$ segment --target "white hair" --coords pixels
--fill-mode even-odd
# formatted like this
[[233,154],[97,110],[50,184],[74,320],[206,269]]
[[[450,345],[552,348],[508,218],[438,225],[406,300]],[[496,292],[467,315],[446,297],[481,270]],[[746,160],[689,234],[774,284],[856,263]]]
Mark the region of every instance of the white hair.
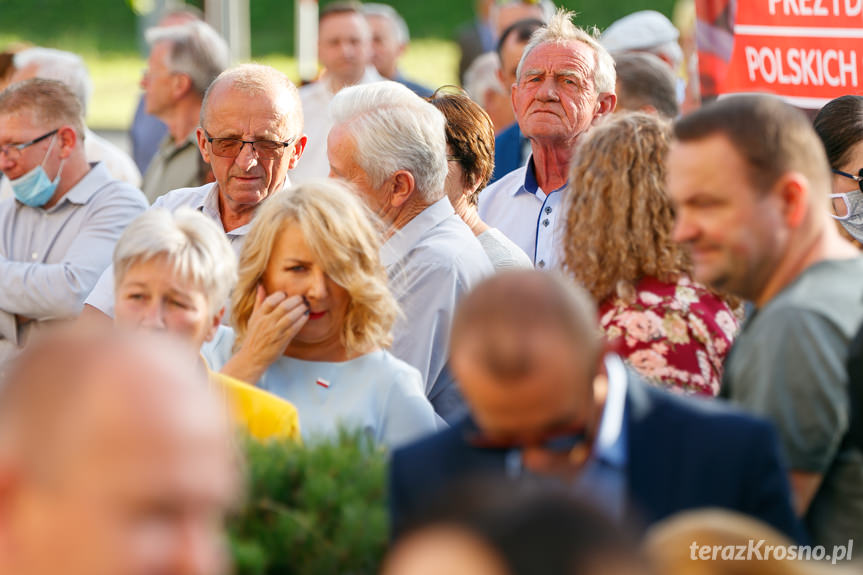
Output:
[[403,17],[390,5],[378,3],[364,3],[362,6],[362,12],[366,17],[373,16],[377,16],[387,18],[395,31],[399,45],[404,46],[410,42],[410,36],[408,27]]
[[201,21],[193,21],[183,25],[153,28],[146,30],[146,39],[150,47],[160,42],[167,42],[171,45],[165,63],[172,72],[186,75],[191,79],[194,90],[202,97],[210,83],[229,65],[229,49],[226,42],[212,27]]
[[126,229],[116,244],[113,259],[115,285],[120,285],[128,270],[135,264],[151,260],[157,257],[166,257],[175,272],[183,279],[192,282],[206,293],[210,313],[215,316],[224,306],[237,280],[237,258],[224,233],[215,223],[201,213],[191,208],[183,207],[173,212],[158,208],[150,209],[133,221]]
[[595,90],[599,93],[614,93],[616,78],[614,60],[607,50],[598,42],[599,32],[596,28],[586,30],[575,26],[572,22],[573,13],[564,9],[559,9],[546,26],[539,29],[534,33],[525,48],[517,69],[517,78],[520,80],[524,62],[533,49],[542,44],[564,44],[572,42],[581,42],[591,48],[594,52],[594,62],[593,81]]
[[378,188],[397,170],[406,170],[414,176],[417,190],[426,201],[435,202],[444,196],[444,183],[447,173],[445,119],[435,106],[419,97],[402,84],[388,81],[348,87],[336,94],[329,107],[334,125],[342,125],[353,138],[357,149],[357,163],[369,177],[373,187]]
[[55,80],[63,83],[73,92],[80,102],[85,117],[92,93],[92,83],[85,62],[79,55],[69,52],[55,49],[39,47],[34,47],[20,51],[13,56],[13,65],[19,71],[31,66],[35,67],[35,77],[44,79]]
[[473,100],[485,108],[487,104],[486,95],[490,90],[502,94],[507,94],[506,87],[502,85],[497,73],[500,68],[500,60],[496,52],[486,52],[475,58],[465,72],[464,79],[464,89]]

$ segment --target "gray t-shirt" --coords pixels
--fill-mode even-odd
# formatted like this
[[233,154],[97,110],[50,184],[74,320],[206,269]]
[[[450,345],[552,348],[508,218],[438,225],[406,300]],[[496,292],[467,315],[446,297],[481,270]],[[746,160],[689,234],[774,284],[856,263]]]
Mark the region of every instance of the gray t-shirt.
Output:
[[829,260],[812,265],[750,318],[739,335],[726,362],[723,395],[747,409],[770,419],[777,428],[785,455],[792,470],[823,474],[823,481],[805,517],[806,525],[815,543],[824,545],[847,544],[850,538],[863,540],[863,454],[845,441],[849,423],[849,406],[846,364],[848,347],[863,320],[863,257],[846,260]]

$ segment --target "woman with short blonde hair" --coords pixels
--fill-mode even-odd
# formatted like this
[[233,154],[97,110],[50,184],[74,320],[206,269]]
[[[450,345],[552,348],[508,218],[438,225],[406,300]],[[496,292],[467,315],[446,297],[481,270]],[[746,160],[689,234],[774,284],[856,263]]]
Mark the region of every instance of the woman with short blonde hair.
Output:
[[232,299],[232,319],[236,334],[232,357],[221,371],[258,385],[292,402],[298,409],[305,437],[333,434],[339,426],[360,427],[377,442],[392,446],[436,430],[436,416],[425,395],[420,372],[386,352],[392,341],[391,329],[399,312],[397,304],[387,286],[387,275],[379,256],[382,232],[373,215],[344,182],[315,179],[274,195],[259,209],[246,240],[240,261],[239,280]]
[[[223,231],[203,214],[190,208],[181,208],[175,212],[155,208],[147,211],[131,223],[116,244],[113,257],[115,287],[114,323],[122,327],[166,332],[188,347],[189,361],[200,362],[202,370],[207,368],[200,356],[201,347],[216,335],[225,311],[225,303],[237,277],[236,257]],[[299,439],[297,411],[290,403],[225,375],[210,372],[210,381],[226,398],[236,419],[254,438],[263,439],[287,437]]]

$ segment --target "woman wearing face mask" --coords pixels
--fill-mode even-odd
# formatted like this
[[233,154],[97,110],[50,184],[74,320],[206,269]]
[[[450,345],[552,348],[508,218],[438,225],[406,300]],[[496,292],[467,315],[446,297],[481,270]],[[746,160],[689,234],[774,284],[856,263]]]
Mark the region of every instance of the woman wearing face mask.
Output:
[[[174,213],[159,209],[152,209],[144,213],[128,227],[116,245],[113,260],[115,283],[115,322],[119,327],[155,330],[174,336],[187,349],[190,362],[201,362],[201,369],[207,369],[200,356],[200,347],[215,334],[225,310],[224,303],[235,282],[237,273],[236,257],[223,232],[203,214],[189,208],[182,208]],[[224,375],[211,373],[211,380],[218,392],[224,395],[238,422],[256,439],[283,438],[300,439],[296,409],[284,400]]]
[[420,372],[385,351],[392,341],[391,327],[399,311],[388,288],[386,272],[379,259],[380,236],[367,209],[345,184],[330,180],[313,180],[273,196],[261,207],[247,237],[241,258],[238,284],[232,296],[232,319],[235,330],[234,355],[221,372],[261,386],[296,405],[305,439],[334,434],[341,427],[361,429],[377,442],[391,447],[435,431],[437,419],[425,395]]
[[824,145],[833,174],[833,188],[831,197],[832,215],[841,225],[840,229],[844,236],[854,238],[859,248],[863,240],[863,96],[847,95],[828,102],[818,113],[814,122],[814,127]]

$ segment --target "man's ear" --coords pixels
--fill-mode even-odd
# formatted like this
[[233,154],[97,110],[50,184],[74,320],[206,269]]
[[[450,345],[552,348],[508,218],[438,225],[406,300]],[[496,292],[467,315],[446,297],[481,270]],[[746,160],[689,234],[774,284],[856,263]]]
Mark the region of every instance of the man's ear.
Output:
[[196,134],[198,146],[203,159],[207,164],[211,164],[211,157],[208,151],[206,146],[207,142],[206,136],[202,127],[197,127]]
[[65,159],[70,156],[78,141],[79,137],[75,129],[67,125],[63,125],[58,131],[56,135],[57,140],[55,144],[60,150],[59,158]]
[[792,229],[800,226],[809,212],[811,200],[811,191],[809,181],[804,175],[797,172],[789,172],[781,177],[776,183],[772,192],[780,202],[782,218],[786,225]]
[[391,187],[390,202],[392,207],[399,207],[408,201],[415,189],[415,180],[413,174],[406,170],[398,170],[390,177],[389,184]]
[[210,342],[215,336],[221,323],[221,322],[226,310],[224,305],[216,315],[212,318],[211,323],[208,327],[207,336],[206,334],[205,342]]
[[592,125],[596,125],[607,115],[612,113],[616,106],[617,98],[616,94],[608,92],[604,92],[599,94],[593,119],[592,121]]
[[175,100],[178,100],[193,89],[192,79],[187,74],[176,73],[171,76],[171,89],[172,95]]
[[296,166],[302,155],[307,144],[308,137],[304,134],[296,140],[289,148],[289,150],[294,150],[289,159],[288,169],[292,169]]

